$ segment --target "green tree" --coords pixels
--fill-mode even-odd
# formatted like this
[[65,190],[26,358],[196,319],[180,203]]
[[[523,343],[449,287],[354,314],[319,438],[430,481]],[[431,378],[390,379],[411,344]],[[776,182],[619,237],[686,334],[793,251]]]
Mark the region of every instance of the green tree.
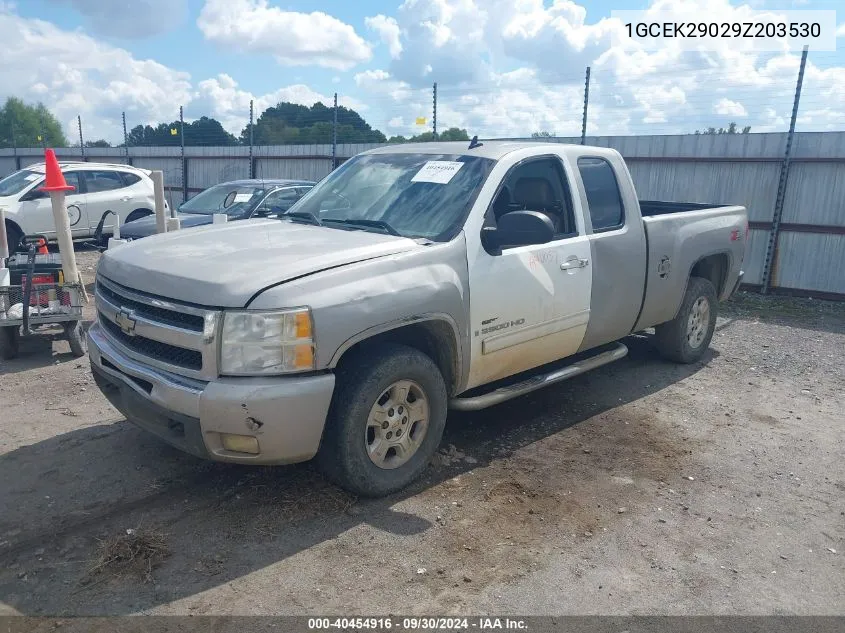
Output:
[[[238,141],[234,136],[225,130],[220,122],[212,118],[204,116],[192,122],[186,122],[184,126],[185,146],[224,146],[237,145]],[[182,126],[178,120],[171,123],[161,123],[154,127],[147,125],[139,125],[131,129],[127,134],[129,146],[179,146],[181,142],[180,130]]]
[[703,130],[696,130],[695,134],[717,135],[726,134],[749,134],[752,126],[746,126],[741,128],[741,132],[737,132],[737,125],[735,122],[731,122],[727,128],[719,127],[721,128],[709,127]]
[[[256,120],[252,129],[253,143],[260,145],[320,143],[331,143],[333,136],[334,109],[319,102],[309,107],[304,105],[282,102],[265,110]],[[365,142],[383,143],[387,140],[383,133],[374,129],[354,110],[339,105],[337,112],[337,142],[342,143]],[[248,145],[250,136],[250,127],[248,124],[241,133],[240,142]]]
[[97,140],[91,141],[85,141],[85,148],[108,148],[112,146],[108,141],[101,139]]
[[64,147],[68,146],[68,141],[63,132],[61,125],[54,115],[41,103],[34,106],[24,103],[21,99],[9,97],[0,111],[0,147],[36,147],[43,146]]
[[466,129],[461,129],[454,127],[452,127],[438,134],[438,140],[445,141],[469,141],[470,139]]
[[467,131],[463,129],[452,127],[438,134],[436,139],[432,131],[424,132],[418,135],[407,138],[401,135],[392,137],[386,142],[391,143],[423,142],[440,141],[469,141],[469,137]]

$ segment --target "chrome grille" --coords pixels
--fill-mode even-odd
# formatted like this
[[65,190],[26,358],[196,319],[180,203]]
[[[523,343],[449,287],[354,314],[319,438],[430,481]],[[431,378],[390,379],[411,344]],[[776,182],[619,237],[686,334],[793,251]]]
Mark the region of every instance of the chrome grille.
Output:
[[104,334],[128,356],[140,362],[186,376],[203,379],[211,379],[217,376],[216,330],[220,312],[187,304],[174,302],[124,287],[99,275],[97,279],[96,300],[99,321]]

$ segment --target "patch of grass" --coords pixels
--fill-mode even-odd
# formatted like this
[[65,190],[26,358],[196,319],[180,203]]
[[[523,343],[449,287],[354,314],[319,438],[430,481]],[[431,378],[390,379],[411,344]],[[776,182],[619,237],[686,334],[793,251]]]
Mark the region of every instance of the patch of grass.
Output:
[[125,533],[110,537],[99,541],[97,558],[94,564],[88,571],[89,577],[102,574],[114,576],[134,575],[145,582],[152,582],[152,570],[163,562],[170,554],[165,533],[155,528],[127,529]]

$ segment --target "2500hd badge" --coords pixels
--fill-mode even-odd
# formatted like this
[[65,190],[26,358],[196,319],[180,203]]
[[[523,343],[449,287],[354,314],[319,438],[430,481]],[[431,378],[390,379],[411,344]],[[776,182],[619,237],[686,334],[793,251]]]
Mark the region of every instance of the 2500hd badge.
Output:
[[[480,334],[486,334],[505,329],[522,325],[525,321],[524,317],[511,321],[507,321],[481,329]],[[498,317],[482,321],[482,325],[496,321]],[[476,331],[475,335],[478,336],[480,332]]]

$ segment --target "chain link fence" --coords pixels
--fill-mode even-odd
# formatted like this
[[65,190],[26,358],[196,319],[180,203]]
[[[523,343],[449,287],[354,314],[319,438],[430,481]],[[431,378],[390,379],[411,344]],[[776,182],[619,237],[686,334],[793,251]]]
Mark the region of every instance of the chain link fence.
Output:
[[[746,280],[763,290],[789,287],[828,296],[845,297],[845,206],[829,192],[845,190],[845,132],[845,113],[837,113],[845,94],[833,71],[820,70],[824,55],[813,55],[817,63],[805,77],[806,52],[799,66],[793,57],[787,67],[760,66],[744,77],[735,69],[682,66],[659,75],[631,66],[623,82],[618,70],[584,68],[560,73],[551,84],[539,84],[533,73],[504,74],[482,85],[415,88],[399,82],[367,81],[366,72],[358,85],[367,101],[335,94],[330,103],[258,105],[250,100],[218,122],[195,105],[174,107],[172,120],[153,125],[133,121],[133,114],[122,113],[122,142],[106,141],[79,116],[74,130],[55,129],[43,115],[39,128],[7,116],[0,119],[0,177],[43,160],[43,147],[55,147],[60,159],[129,164],[163,171],[168,202],[173,207],[213,184],[245,178],[290,178],[317,181],[358,152],[389,143],[467,140],[476,133],[484,140],[508,138],[602,145],[617,148],[627,160],[636,184],[643,197],[743,204],[749,209],[751,236]],[[819,129],[832,134],[794,133],[803,128]],[[789,243],[789,253],[778,246],[783,238]]]

